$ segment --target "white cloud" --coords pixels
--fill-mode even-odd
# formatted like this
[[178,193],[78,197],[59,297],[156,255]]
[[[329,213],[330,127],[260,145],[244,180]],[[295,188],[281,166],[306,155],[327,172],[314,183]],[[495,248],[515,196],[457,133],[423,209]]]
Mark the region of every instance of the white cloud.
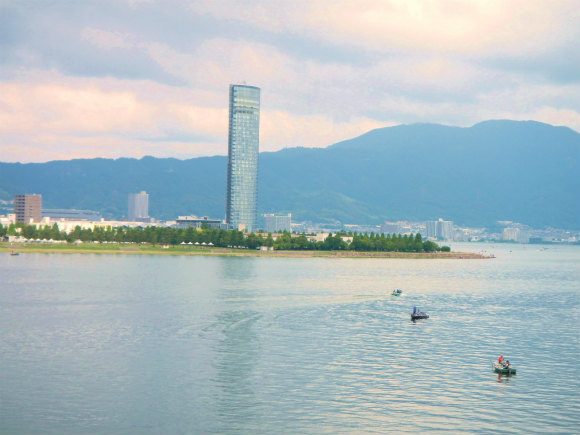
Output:
[[[578,49],[580,21],[576,2],[474,0],[323,2],[319,0],[276,3],[257,1],[236,1],[193,2],[179,23],[182,27],[192,21],[192,41],[179,40],[180,32],[159,33],[157,27],[170,29],[176,18],[156,12],[163,4],[131,4],[130,11],[159,16],[155,31],[146,23],[119,25],[116,20],[95,19],[73,25],[47,44],[23,44],[15,48],[0,85],[0,160],[42,161],[57,158],[154,155],[183,158],[227,153],[228,84],[245,82],[262,88],[261,150],[271,151],[290,146],[324,146],[362,134],[371,129],[400,123],[429,122],[466,126],[488,119],[533,119],[580,130],[579,83],[563,85],[550,80],[540,56],[545,52],[556,59],[566,45]],[[67,62],[62,71],[79,71],[80,76],[59,72],[54,52]],[[207,19],[215,28],[196,31],[194,24]],[[520,70],[497,67],[503,61],[517,64]],[[68,68],[69,58],[79,62],[79,69]],[[69,47],[62,35],[78,37]],[[109,69],[115,57],[126,62]],[[532,57],[537,69],[525,68]],[[32,22],[44,23],[44,16],[38,15]],[[122,79],[114,74],[142,79]],[[72,56],[82,49],[82,58]],[[68,23],[64,15],[57,23]]]
[[198,13],[208,13],[218,18],[241,22],[273,32],[285,32],[304,35],[329,44],[381,51],[410,51],[438,53],[489,54],[508,53],[518,55],[534,53],[563,42],[577,40],[579,33],[577,26],[579,13],[577,1],[563,0],[547,3],[540,0],[442,0],[438,1],[398,0],[369,0],[328,2],[321,0],[290,2],[276,2],[220,0],[209,2],[194,2],[191,7]]
[[290,76],[289,68],[293,60],[276,49],[266,44],[256,43],[219,38],[205,40],[191,53],[182,52],[163,44],[151,44],[146,46],[145,50],[165,71],[185,80],[188,84],[198,87],[208,87],[212,89],[223,88],[224,83],[238,83],[245,80],[260,84],[275,81],[283,81]]
[[127,33],[112,32],[90,27],[85,27],[81,33],[81,38],[102,49],[131,48],[135,45],[131,42],[132,36]]
[[580,91],[577,86],[551,86],[547,85],[543,86],[523,84],[509,89],[497,90],[478,96],[477,101],[472,110],[481,120],[492,119],[534,120],[554,125],[569,127],[580,132],[580,113],[577,107],[580,100]]

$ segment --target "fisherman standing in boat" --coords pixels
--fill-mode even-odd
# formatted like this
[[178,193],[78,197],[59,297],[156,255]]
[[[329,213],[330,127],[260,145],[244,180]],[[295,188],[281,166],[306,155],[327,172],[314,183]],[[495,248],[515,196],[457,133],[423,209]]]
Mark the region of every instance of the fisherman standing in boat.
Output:
[[418,311],[416,306],[414,306],[413,311],[414,316],[416,314],[418,314]]
[[499,355],[501,356],[498,359],[498,363],[502,365],[504,364],[504,362],[503,355]]

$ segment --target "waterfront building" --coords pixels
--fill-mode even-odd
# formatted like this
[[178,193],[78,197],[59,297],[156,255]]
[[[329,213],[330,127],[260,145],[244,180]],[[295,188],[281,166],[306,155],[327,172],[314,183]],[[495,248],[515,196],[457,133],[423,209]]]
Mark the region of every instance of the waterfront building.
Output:
[[446,221],[440,218],[439,220],[435,221],[426,221],[426,228],[427,238],[432,238],[446,240],[453,240],[454,236],[454,226],[452,221]]
[[229,124],[228,147],[227,190],[226,215],[226,222],[231,228],[255,232],[257,217],[259,133],[260,103],[260,89],[256,87],[243,85],[230,85],[229,94]]
[[530,233],[529,231],[524,229],[520,229],[520,234],[518,240],[519,243],[529,243],[530,241]]
[[429,238],[437,238],[437,221],[427,221],[425,225],[426,227],[426,237]]
[[128,219],[131,221],[142,221],[149,220],[148,208],[149,196],[144,190],[139,193],[133,193],[129,194],[128,201]]
[[221,220],[215,219],[211,219],[207,217],[203,217],[199,218],[195,216],[179,216],[175,223],[174,227],[184,229],[190,227],[198,228],[202,228],[202,226],[207,226],[208,228],[221,229],[225,229],[226,225],[223,224]]
[[314,242],[322,242],[332,233],[320,232],[322,233],[317,233],[313,235],[308,235],[306,236],[309,241]]
[[438,234],[438,238],[445,240],[453,240],[454,232],[454,226],[452,221],[444,221],[443,219],[439,219],[437,226]]
[[20,194],[14,196],[14,212],[16,216],[16,222],[20,222],[28,224],[32,222],[40,222],[42,219],[42,195],[38,194]]
[[516,227],[505,227],[502,232],[502,240],[507,241],[514,241],[520,243],[529,243],[530,238],[529,233],[527,230]]
[[15,214],[13,213],[9,213],[11,214],[4,215],[0,215],[0,225],[7,227],[10,225],[15,223]]
[[507,241],[517,241],[519,237],[519,228],[513,228],[507,227],[503,229],[502,234],[502,240]]
[[265,222],[265,230],[267,233],[271,233],[285,231],[291,232],[291,214],[283,215],[278,216],[274,214],[264,214]]
[[64,209],[42,209],[42,217],[45,218],[57,219],[72,220],[78,220],[97,221],[101,219],[100,212],[91,210]]

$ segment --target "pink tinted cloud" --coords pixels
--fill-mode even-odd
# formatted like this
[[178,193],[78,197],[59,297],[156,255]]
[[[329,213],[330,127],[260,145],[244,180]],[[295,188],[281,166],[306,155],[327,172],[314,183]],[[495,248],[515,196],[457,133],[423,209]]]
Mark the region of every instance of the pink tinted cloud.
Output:
[[[0,144],[3,161],[35,162],[60,159],[100,157],[141,157],[145,155],[184,158],[227,153],[227,87],[213,97],[222,103],[217,107],[189,104],[173,96],[175,89],[154,83],[131,85],[112,79],[69,79],[49,74],[54,81],[11,83],[0,83]],[[356,119],[350,122],[337,123],[327,116],[301,116],[287,112],[266,109],[262,111],[261,149],[271,151],[290,146],[326,146],[349,135],[357,135],[385,124],[369,119]]]
[[572,0],[549,2],[538,0],[449,0],[431,1],[397,0],[370,0],[329,2],[321,0],[313,0],[306,2],[276,2],[220,0],[209,2],[195,2],[191,8],[200,13],[208,13],[218,18],[244,22],[274,32],[286,32],[304,35],[334,45],[357,47],[364,50],[385,51],[407,51],[480,55],[516,54],[531,53],[544,50],[556,44],[577,39],[579,31],[576,27],[579,12],[577,2]]
[[101,53],[134,52],[182,84],[178,86],[146,80],[77,77],[49,70],[35,70],[17,74],[11,81],[0,82],[0,160],[35,161],[77,157],[168,156],[183,158],[227,153],[227,85],[244,81],[262,88],[261,149],[271,151],[290,146],[323,146],[361,134],[371,129],[406,122],[434,122],[467,126],[489,118],[531,119],[580,129],[580,116],[576,106],[580,93],[577,85],[551,83],[530,73],[497,69],[476,60],[480,56],[524,56],[551,49],[577,37],[578,8],[568,1],[546,2],[444,0],[435,2],[394,1],[322,2],[315,0],[308,2],[193,2],[193,13],[207,13],[232,23],[241,22],[291,38],[296,35],[317,49],[332,45],[365,52],[365,62],[300,57],[300,50],[292,51],[265,38],[259,41],[217,36],[183,47],[155,40],[152,35],[109,30],[95,25],[82,28],[78,37]]

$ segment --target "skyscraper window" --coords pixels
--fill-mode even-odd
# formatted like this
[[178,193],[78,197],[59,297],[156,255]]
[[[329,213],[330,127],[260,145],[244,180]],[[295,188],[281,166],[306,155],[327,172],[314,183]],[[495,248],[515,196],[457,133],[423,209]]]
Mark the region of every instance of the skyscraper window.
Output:
[[260,89],[256,87],[243,85],[230,85],[229,96],[229,126],[228,149],[227,193],[226,214],[226,222],[234,229],[242,228],[248,231],[255,231],[257,216],[257,195],[259,140],[260,94]]

